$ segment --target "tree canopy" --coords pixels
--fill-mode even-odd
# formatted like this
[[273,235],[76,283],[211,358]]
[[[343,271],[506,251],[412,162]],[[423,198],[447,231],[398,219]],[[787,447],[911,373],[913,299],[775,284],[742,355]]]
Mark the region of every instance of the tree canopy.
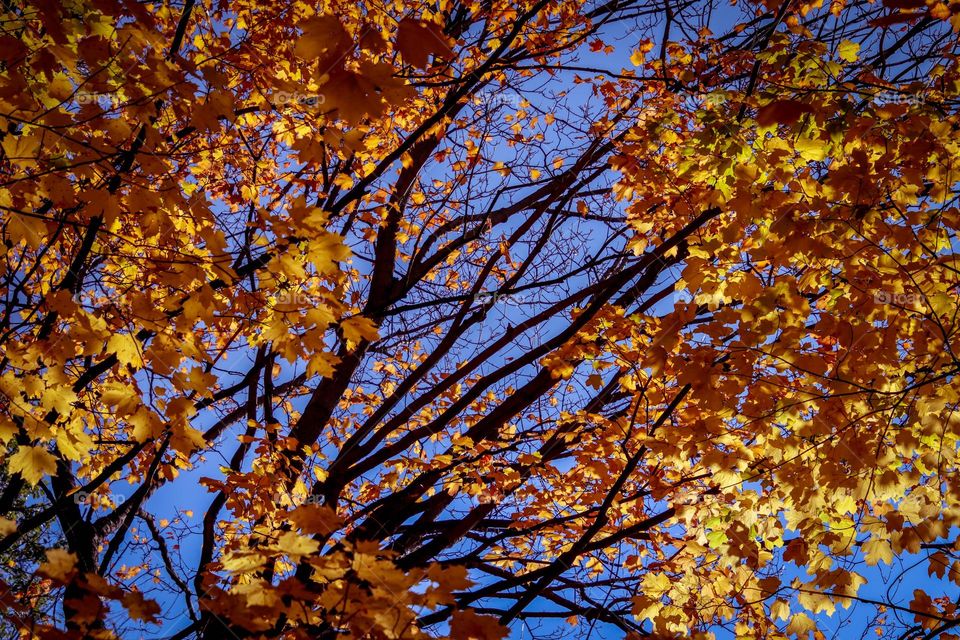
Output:
[[8,637],[210,639],[599,637],[714,638],[960,638],[960,412],[960,116],[960,2],[935,0],[438,0],[430,2],[15,0],[3,4],[0,32],[0,597]]

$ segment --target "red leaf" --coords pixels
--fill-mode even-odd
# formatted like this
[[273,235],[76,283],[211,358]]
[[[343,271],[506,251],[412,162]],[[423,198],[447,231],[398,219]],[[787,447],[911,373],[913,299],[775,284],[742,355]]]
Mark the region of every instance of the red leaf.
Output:
[[757,113],[756,120],[762,126],[768,126],[776,123],[791,124],[797,121],[803,114],[813,112],[813,108],[802,102],[795,100],[779,100],[770,103],[760,108]]
[[883,6],[896,9],[917,9],[926,7],[924,0],[883,0]]
[[901,23],[912,22],[922,17],[924,15],[920,13],[910,13],[898,12],[869,21],[869,25],[876,27],[883,27]]

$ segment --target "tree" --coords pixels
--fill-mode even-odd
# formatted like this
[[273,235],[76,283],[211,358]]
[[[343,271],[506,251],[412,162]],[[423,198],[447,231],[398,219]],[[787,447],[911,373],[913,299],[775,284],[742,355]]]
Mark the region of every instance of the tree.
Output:
[[[947,580],[960,584],[958,459],[958,121],[960,4],[918,0],[736,3],[555,0],[409,3],[194,2],[167,4],[77,0],[6,4],[2,25],[2,314],[0,553],[19,559],[2,606],[24,637],[327,638],[499,638],[508,633],[681,637],[823,637],[827,614],[856,604],[860,631],[914,638],[948,637],[960,620]],[[874,568],[905,563],[929,570],[931,591],[898,592],[910,578]],[[201,495],[203,510],[166,512]],[[42,563],[23,547],[48,543]]]

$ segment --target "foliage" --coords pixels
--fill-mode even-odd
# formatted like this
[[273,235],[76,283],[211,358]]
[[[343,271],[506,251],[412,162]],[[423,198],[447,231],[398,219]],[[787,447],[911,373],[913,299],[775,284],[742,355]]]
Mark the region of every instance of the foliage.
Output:
[[[710,637],[724,630],[742,638],[824,637],[826,615],[854,605],[872,610],[856,633],[947,639],[960,620],[946,580],[960,585],[958,438],[958,227],[960,3],[918,0],[712,3],[559,0],[407,3],[209,1],[147,4],[111,0],[6,2],[0,37],[1,438],[0,553],[17,558],[2,605],[23,638],[111,638],[143,633],[180,638],[501,638],[514,628],[536,635]],[[944,593],[898,592],[909,580],[872,567],[914,563],[943,582]]]

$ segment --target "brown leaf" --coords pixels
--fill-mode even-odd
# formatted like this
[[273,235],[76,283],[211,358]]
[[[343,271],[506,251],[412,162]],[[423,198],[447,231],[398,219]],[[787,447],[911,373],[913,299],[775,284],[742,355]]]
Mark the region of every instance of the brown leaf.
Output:
[[883,0],[883,6],[898,9],[918,9],[926,6],[925,0]]
[[453,55],[452,42],[442,31],[441,27],[435,24],[419,22],[410,18],[406,18],[399,23],[396,45],[405,61],[417,67],[428,67],[430,54],[440,58],[445,58]]
[[297,41],[294,51],[300,57],[307,60],[314,59],[318,62],[322,73],[329,71],[328,67],[338,66],[339,62],[349,53],[353,46],[353,41],[337,17],[330,15],[325,15],[312,18],[304,22],[301,26],[303,34]]
[[157,616],[161,611],[159,605],[152,600],[146,599],[140,591],[133,591],[125,594],[122,601],[124,606],[130,614],[132,618],[147,622],[157,622]]
[[795,100],[776,100],[760,108],[757,113],[756,119],[758,124],[765,127],[776,123],[785,124],[791,124],[797,121],[803,114],[813,112],[813,108],[802,102]]
[[495,617],[476,614],[472,608],[454,612],[451,621],[451,639],[456,640],[499,640],[508,634],[509,630],[500,624]]

